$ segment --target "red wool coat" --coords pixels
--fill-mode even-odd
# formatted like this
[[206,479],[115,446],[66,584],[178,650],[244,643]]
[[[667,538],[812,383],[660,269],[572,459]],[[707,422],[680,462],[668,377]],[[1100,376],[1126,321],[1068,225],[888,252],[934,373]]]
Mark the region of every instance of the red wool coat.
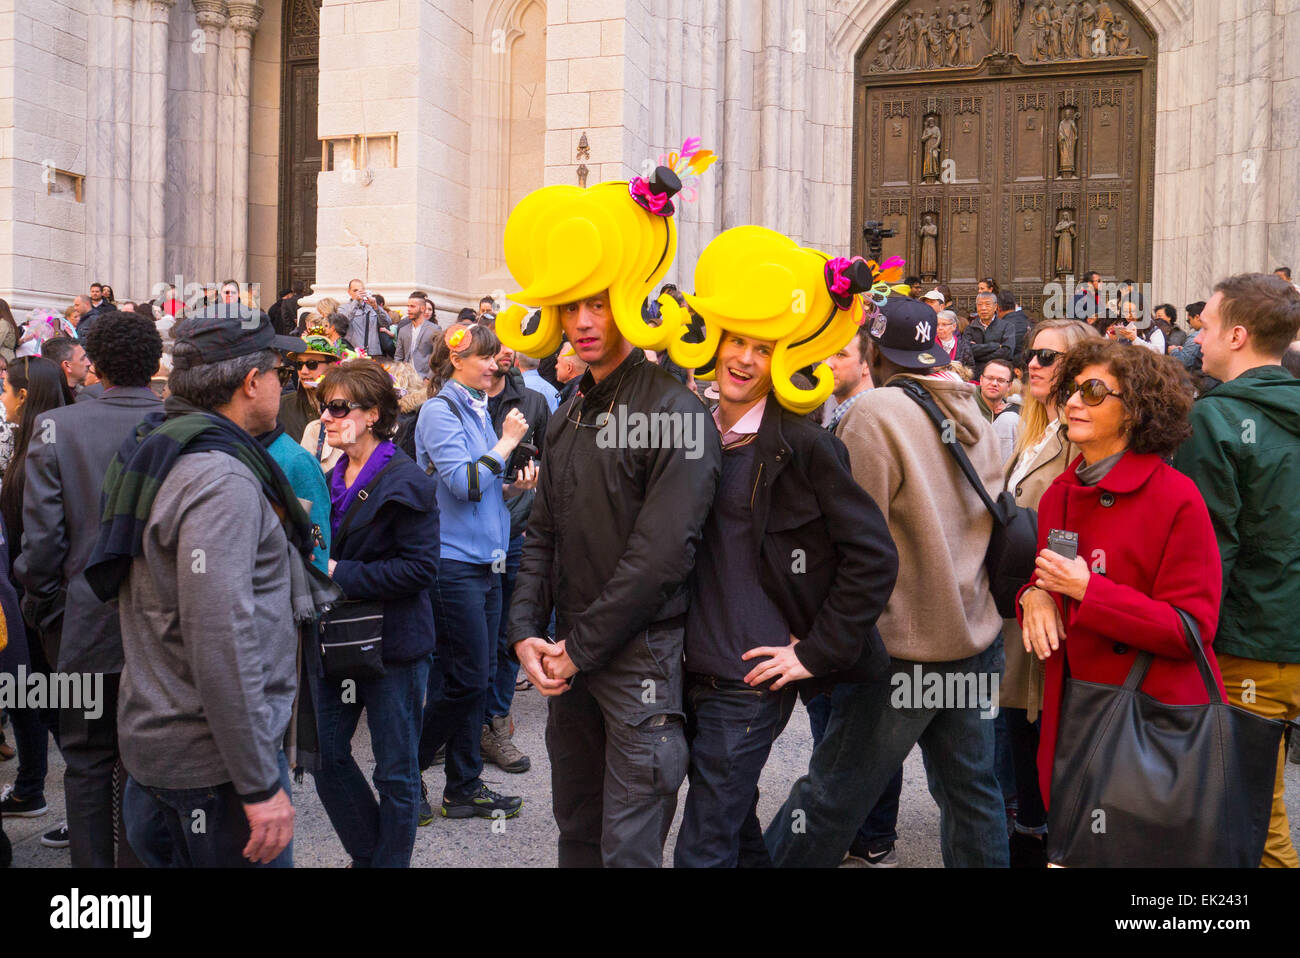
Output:
[[1222,571],[1216,539],[1205,502],[1193,481],[1154,455],[1128,452],[1095,487],[1082,485],[1075,474],[1083,459],[1079,456],[1043,495],[1038,511],[1039,551],[1045,548],[1050,530],[1060,529],[1079,533],[1079,554],[1093,570],[1082,602],[1053,594],[1065,626],[1065,641],[1045,662],[1045,683],[1038,763],[1043,802],[1050,803],[1050,789],[1064,681],[1064,656],[1068,654],[1071,676],[1088,681],[1122,686],[1139,650],[1156,654],[1140,691],[1168,704],[1206,704],[1209,699],[1174,607],[1183,609],[1197,622],[1214,675],[1226,699],[1211,643],[1217,627],[1221,598]]

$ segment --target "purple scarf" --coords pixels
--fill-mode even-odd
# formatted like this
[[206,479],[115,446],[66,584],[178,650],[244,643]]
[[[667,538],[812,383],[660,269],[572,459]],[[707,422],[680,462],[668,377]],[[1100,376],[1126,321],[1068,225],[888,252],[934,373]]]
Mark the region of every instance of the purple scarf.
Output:
[[396,448],[391,441],[383,441],[377,446],[363,465],[351,486],[346,486],[345,473],[350,459],[345,455],[340,459],[330,474],[331,524],[333,536],[337,538],[342,519],[358,494],[393,457]]

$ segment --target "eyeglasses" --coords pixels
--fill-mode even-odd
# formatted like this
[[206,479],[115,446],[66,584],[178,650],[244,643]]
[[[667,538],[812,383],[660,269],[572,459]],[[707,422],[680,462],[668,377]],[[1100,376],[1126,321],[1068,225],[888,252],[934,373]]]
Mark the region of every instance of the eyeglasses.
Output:
[[334,418],[345,418],[352,410],[362,408],[362,404],[356,402],[339,399],[335,399],[321,405],[322,414],[327,412]]
[[1040,367],[1047,367],[1052,365],[1058,357],[1062,355],[1064,351],[1043,348],[1043,349],[1028,350],[1025,354],[1026,365],[1030,359],[1037,359]]
[[1089,406],[1099,406],[1109,396],[1122,397],[1122,393],[1111,391],[1104,381],[1099,379],[1091,379],[1082,383],[1074,382],[1062,386],[1060,393],[1060,401],[1063,406],[1076,393],[1080,393],[1084,403]]
[[274,369],[282,386],[285,386],[292,382],[293,376],[296,370],[294,366],[290,364],[278,365]]
[[986,375],[981,377],[981,381],[984,382],[1001,386],[1010,384],[1012,379],[1006,378],[994,377]]

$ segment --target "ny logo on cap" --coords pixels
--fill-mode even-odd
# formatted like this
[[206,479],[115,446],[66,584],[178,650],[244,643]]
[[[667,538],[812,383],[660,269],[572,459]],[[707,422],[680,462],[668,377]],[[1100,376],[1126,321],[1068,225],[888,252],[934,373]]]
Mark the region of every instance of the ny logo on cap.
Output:
[[915,340],[918,342],[929,342],[931,338],[931,323],[924,321],[918,323],[915,329]]

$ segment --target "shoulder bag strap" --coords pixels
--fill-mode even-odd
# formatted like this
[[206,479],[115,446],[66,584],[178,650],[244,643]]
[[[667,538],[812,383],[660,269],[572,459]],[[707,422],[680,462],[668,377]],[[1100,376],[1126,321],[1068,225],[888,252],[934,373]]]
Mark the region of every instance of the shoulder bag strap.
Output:
[[[998,523],[1004,521],[999,512],[994,501],[987,491],[965,452],[960,442],[943,443],[958,464],[966,478],[977,493],[987,509]],[[913,380],[894,380],[890,385],[900,388],[923,408],[942,434],[947,419],[927,391]]]

